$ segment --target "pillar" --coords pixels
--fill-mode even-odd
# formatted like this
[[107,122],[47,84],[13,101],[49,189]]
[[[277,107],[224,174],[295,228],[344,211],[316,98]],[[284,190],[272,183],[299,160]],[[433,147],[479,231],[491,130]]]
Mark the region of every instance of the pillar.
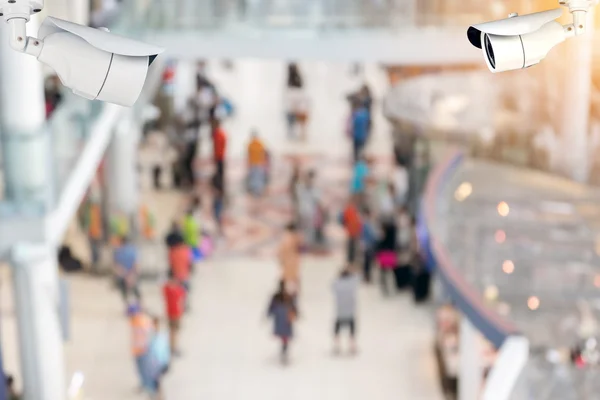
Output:
[[581,36],[569,39],[566,43],[566,58],[568,65],[564,70],[565,76],[561,108],[562,112],[562,117],[560,130],[562,142],[561,153],[563,157],[562,172],[574,180],[581,182],[587,181],[589,175],[588,136],[589,138],[591,86],[594,25],[594,12],[593,8],[588,14],[587,33]]
[[116,128],[108,150],[106,168],[106,172],[104,176],[108,197],[108,204],[110,216],[126,216],[130,222],[130,227],[135,227],[135,218],[139,205],[139,187],[137,167],[137,156],[138,146],[141,135],[141,131],[131,116],[129,118],[125,118],[120,122]]
[[48,245],[34,244],[21,244],[13,249],[11,260],[16,310],[17,314],[23,383],[23,400],[57,400],[66,398],[65,368],[62,341],[62,332],[59,317],[59,281],[56,249]]
[[481,361],[481,354],[479,333],[465,315],[461,317],[459,345],[460,352],[458,386],[458,400],[479,400],[481,392],[483,380],[483,373]]
[[[26,206],[34,204],[47,206],[50,200],[51,192],[50,182],[49,135],[45,128],[45,111],[44,88],[41,66],[34,57],[16,52],[8,46],[8,25],[0,22],[0,127],[5,175],[5,197],[14,204]],[[28,34],[34,34],[37,30],[36,17],[28,25]]]

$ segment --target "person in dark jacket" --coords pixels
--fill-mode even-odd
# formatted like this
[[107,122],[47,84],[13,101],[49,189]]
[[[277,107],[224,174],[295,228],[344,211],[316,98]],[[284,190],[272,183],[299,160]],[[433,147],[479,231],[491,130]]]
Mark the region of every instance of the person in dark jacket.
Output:
[[295,63],[290,63],[288,66],[288,80],[287,84],[288,88],[295,88],[299,89],[303,88],[303,79],[302,79],[298,65]]
[[293,325],[297,316],[297,311],[293,297],[286,291],[285,283],[282,279],[279,284],[279,290],[273,295],[268,308],[268,316],[273,319],[273,334],[281,340],[281,361],[284,365],[288,363],[288,355],[289,343],[293,336]]
[[396,249],[397,251],[397,227],[394,219],[385,219],[382,223],[382,234],[377,246],[377,259],[380,269],[380,274],[382,293],[387,296],[389,292],[387,281],[391,270],[392,272],[396,266],[397,260]]
[[180,245],[184,243],[184,239],[182,231],[180,224],[176,221],[172,222],[170,231],[167,234],[165,238],[165,243],[169,249],[170,248]]

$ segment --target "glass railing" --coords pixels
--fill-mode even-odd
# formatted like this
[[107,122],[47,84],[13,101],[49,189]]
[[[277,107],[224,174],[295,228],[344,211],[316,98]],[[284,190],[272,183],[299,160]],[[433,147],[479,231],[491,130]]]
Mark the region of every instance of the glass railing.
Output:
[[[384,0],[378,1],[356,0],[186,0],[150,0],[146,3],[135,5],[137,18],[144,18],[147,28],[155,30],[208,30],[229,27],[239,27],[259,29],[353,29],[361,28],[370,29],[390,29],[399,30],[416,27],[461,26],[467,25],[474,20],[483,20],[503,15],[504,7],[492,6],[489,2],[469,3],[468,7],[462,6],[462,2],[448,1],[444,7],[440,7],[441,2],[432,0]],[[456,3],[454,7],[447,4]]]

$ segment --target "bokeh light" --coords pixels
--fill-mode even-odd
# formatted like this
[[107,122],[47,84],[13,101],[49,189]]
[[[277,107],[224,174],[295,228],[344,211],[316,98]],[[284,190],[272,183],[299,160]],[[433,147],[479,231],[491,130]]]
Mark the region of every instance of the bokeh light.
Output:
[[490,285],[485,288],[484,295],[487,301],[494,301],[498,299],[499,294],[499,290],[497,286],[493,285]]
[[505,217],[509,215],[510,209],[509,205],[505,202],[500,202],[497,207],[497,210],[500,216]]
[[506,233],[502,230],[497,230],[495,234],[495,241],[500,244],[504,243],[506,239]]
[[529,309],[532,310],[536,310],[538,309],[540,305],[540,301],[538,297],[534,296],[532,296],[528,298],[527,304]]
[[458,187],[455,192],[454,196],[457,201],[463,201],[472,194],[473,189],[472,188],[472,184],[468,182],[462,182]]
[[510,260],[505,260],[502,265],[503,272],[507,274],[512,274],[514,271],[514,267],[515,269],[514,263]]

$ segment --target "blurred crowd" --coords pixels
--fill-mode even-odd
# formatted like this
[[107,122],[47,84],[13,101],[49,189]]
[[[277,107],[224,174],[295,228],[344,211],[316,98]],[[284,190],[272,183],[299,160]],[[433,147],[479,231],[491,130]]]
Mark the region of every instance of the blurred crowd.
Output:
[[[190,296],[195,269],[201,261],[211,256],[215,248],[226,246],[228,239],[227,218],[230,196],[237,192],[228,187],[228,144],[227,119],[235,115],[235,107],[207,76],[205,64],[199,61],[196,68],[195,88],[182,112],[175,112],[172,101],[159,101],[160,116],[145,127],[140,151],[151,149],[153,156],[147,159],[153,190],[163,190],[169,186],[179,192],[183,202],[182,209],[168,212],[173,218],[163,242],[157,239],[155,215],[143,205],[134,221],[123,215],[112,216],[106,228],[97,189],[92,187],[81,208],[80,225],[87,234],[90,247],[90,271],[100,274],[108,263],[131,327],[131,351],[139,377],[140,389],[153,399],[164,399],[161,381],[184,350],[180,347],[179,335],[191,307]],[[330,255],[343,248],[344,262],[332,286],[336,314],[332,324],[333,350],[335,355],[341,351],[341,334],[346,329],[349,334],[349,350],[352,355],[358,352],[358,287],[377,281],[386,297],[402,290],[413,290],[416,303],[428,297],[429,274],[423,265],[416,234],[414,193],[419,191],[411,177],[411,163],[421,161],[390,150],[390,155],[369,154],[368,148],[374,134],[374,113],[377,103],[367,83],[347,96],[348,120],[345,135],[349,146],[348,163],[349,179],[344,204],[335,204],[325,196],[326,171],[293,158],[290,167],[288,196],[291,212],[281,231],[276,255],[280,270],[279,280],[268,302],[266,315],[273,320],[273,334],[279,339],[281,363],[286,364],[290,361],[290,346],[294,337],[294,326],[303,317],[300,308],[302,296],[301,270],[306,254]],[[245,194],[255,206],[269,198],[274,153],[258,131],[251,131],[247,143],[244,184]],[[288,141],[307,141],[311,104],[300,66],[291,62],[288,66],[285,113]],[[160,313],[148,309],[139,285],[142,278],[140,240],[151,243],[151,247],[166,249],[165,256],[155,261],[164,267],[159,272],[164,311]],[[61,250],[60,264],[65,271],[83,270],[85,266],[66,247]],[[171,98],[175,64],[169,64],[164,72],[162,93]],[[330,233],[336,229],[344,234],[343,244]],[[111,254],[109,263],[102,262],[107,251]]]

